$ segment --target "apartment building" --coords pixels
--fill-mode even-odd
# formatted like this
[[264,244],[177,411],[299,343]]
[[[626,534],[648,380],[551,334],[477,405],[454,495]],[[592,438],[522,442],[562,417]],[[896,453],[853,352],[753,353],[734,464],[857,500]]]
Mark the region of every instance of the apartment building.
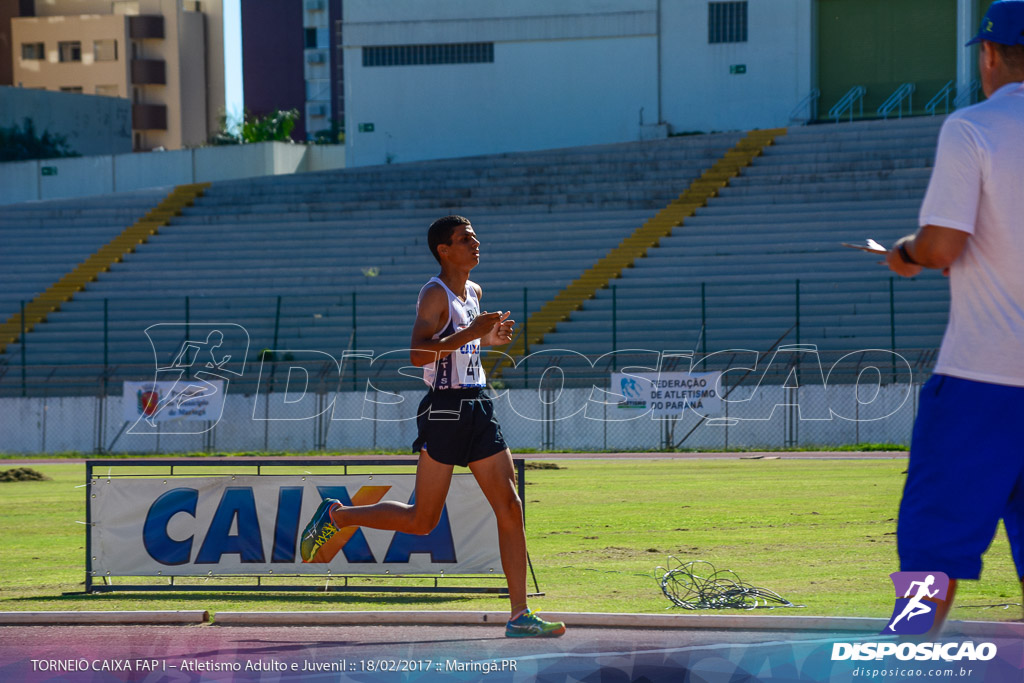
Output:
[[224,111],[223,20],[220,0],[50,0],[36,4],[34,17],[12,18],[13,84],[18,87],[127,98],[132,102],[132,146],[137,152],[156,148],[177,149],[203,144],[218,127],[218,118]]

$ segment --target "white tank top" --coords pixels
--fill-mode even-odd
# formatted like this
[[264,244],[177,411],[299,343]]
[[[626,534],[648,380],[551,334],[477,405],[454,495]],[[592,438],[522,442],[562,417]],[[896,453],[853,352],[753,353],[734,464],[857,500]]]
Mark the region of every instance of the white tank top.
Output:
[[[424,366],[424,380],[427,385],[437,390],[465,388],[482,388],[486,386],[486,381],[480,358],[480,338],[467,343],[441,359]],[[434,335],[432,339],[440,339],[451,335],[469,326],[480,313],[480,307],[475,288],[467,286],[465,302],[453,292],[437,277],[432,277],[425,287],[431,283],[440,284],[445,290],[448,300],[448,321],[441,331]]]

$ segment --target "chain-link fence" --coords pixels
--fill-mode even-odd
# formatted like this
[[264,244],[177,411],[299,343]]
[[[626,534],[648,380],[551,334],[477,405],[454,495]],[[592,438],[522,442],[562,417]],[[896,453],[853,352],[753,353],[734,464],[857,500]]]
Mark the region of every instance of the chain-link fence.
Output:
[[[585,329],[580,338],[559,333],[514,358],[487,349],[483,361],[504,433],[513,449],[587,451],[792,448],[870,443],[908,444],[920,385],[931,371],[945,315],[932,283],[886,279],[867,294],[813,282],[786,284],[786,292],[751,298],[759,285],[747,282],[723,292],[698,282],[658,321],[634,310],[636,300],[614,286],[602,291],[565,330]],[[185,298],[178,300],[85,299],[11,346],[0,357],[0,452],[407,451],[415,438],[415,413],[425,387],[406,350],[412,303],[394,304],[396,291],[378,289],[332,296]],[[680,340],[677,351],[624,347],[660,337]],[[877,348],[836,348],[852,329],[857,331]],[[520,306],[533,313],[546,299],[523,287]],[[935,342],[924,348],[908,348],[904,340]],[[752,349],[731,348],[737,339],[750,341]],[[513,308],[507,300],[492,307]]]
[[[784,347],[755,358],[738,352],[684,369],[650,366],[650,355],[616,354],[615,373],[605,357],[589,379],[576,373],[569,382],[552,357],[528,379],[508,370],[490,389],[505,437],[515,450],[642,451],[685,449],[803,448],[864,443],[909,443],[919,386],[927,374],[920,367],[933,353],[899,354],[876,350],[842,354],[833,361],[811,349]],[[412,368],[394,359],[364,376],[339,375],[334,362],[294,360],[260,363],[255,382],[239,383],[199,376],[154,382],[152,368],[137,367],[137,380],[113,383],[101,374],[95,378],[93,396],[62,396],[35,389],[30,397],[0,397],[0,429],[3,452],[121,452],[144,453],[236,451],[407,451],[416,437],[416,411],[426,387],[412,378],[392,379]],[[622,379],[637,388],[638,400],[622,388]],[[656,384],[696,388],[657,389]]]

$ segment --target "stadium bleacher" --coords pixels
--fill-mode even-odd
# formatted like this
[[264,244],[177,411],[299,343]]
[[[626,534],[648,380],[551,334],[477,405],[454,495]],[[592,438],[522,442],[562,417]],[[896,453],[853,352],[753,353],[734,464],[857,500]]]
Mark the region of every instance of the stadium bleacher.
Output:
[[[137,251],[105,273],[28,336],[32,376],[53,386],[94,393],[106,347],[112,379],[152,377],[153,354],[143,330],[161,322],[230,322],[244,325],[250,336],[249,361],[266,348],[293,350],[316,349],[337,355],[352,342],[354,293],[358,348],[376,351],[406,348],[416,289],[436,271],[425,242],[425,228],[437,216],[458,211],[472,218],[485,244],[477,278],[486,285],[485,307],[521,309],[524,287],[530,287],[529,306],[532,311],[674,196],[741,136],[735,133],[620,145],[610,145],[524,154],[494,156],[220,183]],[[20,344],[10,344],[0,362],[11,368],[19,362]],[[104,345],[103,305],[107,305],[107,337]],[[238,360],[245,351],[225,348]],[[277,297],[283,300],[278,320]],[[15,380],[9,371],[6,386]]]
[[[774,342],[812,344],[835,357],[857,349],[892,348],[891,312],[895,312],[895,346],[915,356],[938,346],[946,321],[949,290],[939,272],[927,272],[912,280],[893,281],[894,311],[890,311],[890,271],[876,264],[880,257],[840,248],[840,242],[861,243],[870,236],[886,245],[917,228],[917,211],[927,184],[941,117],[791,128],[703,208],[622,275],[613,288],[602,290],[535,350],[571,349],[587,354],[607,353],[612,347],[613,295],[616,321],[616,348],[695,350],[751,349],[766,352]],[[799,314],[799,331],[792,329]],[[797,279],[800,291],[797,315]]]
[[[523,322],[524,288],[530,314],[675,197],[740,139],[741,134],[715,134],[633,143],[437,161],[218,183],[147,243],[102,275],[27,336],[29,384],[53,394],[94,393],[106,365],[109,380],[152,378],[154,354],[144,330],[155,323],[237,323],[249,331],[249,350],[224,347],[238,360],[256,361],[262,349],[323,351],[338,357],[349,346],[380,352],[406,348],[416,289],[436,271],[424,239],[426,226],[439,215],[458,212],[471,218],[482,240],[482,261],[473,276],[485,286],[484,309],[509,309]],[[616,348],[768,350],[775,341],[808,343],[836,353],[866,348],[891,348],[895,312],[896,348],[917,350],[937,347],[944,325],[948,297],[943,279],[936,273],[893,284],[894,310],[890,309],[890,273],[868,255],[838,246],[870,237],[886,243],[916,228],[916,214],[929,174],[940,117],[792,128],[690,219],[592,299],[531,350],[556,355],[559,348],[596,356]],[[20,267],[28,275],[1,300],[9,317],[19,300],[41,290],[161,199],[165,191],[82,201],[12,206],[0,210],[4,245],[31,237],[52,244],[52,256]],[[19,387],[20,342],[0,354],[0,390],[11,396]],[[565,358],[566,372],[586,375],[585,363]],[[21,252],[4,250],[14,263]]]

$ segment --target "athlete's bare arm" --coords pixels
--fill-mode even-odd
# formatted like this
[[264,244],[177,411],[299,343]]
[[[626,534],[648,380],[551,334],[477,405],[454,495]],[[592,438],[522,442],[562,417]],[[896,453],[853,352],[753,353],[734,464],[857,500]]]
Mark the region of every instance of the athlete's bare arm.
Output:
[[448,308],[448,299],[443,287],[436,284],[428,284],[422,291],[417,307],[417,313],[413,328],[410,346],[410,359],[414,366],[422,366],[445,357],[467,343],[484,336],[497,326],[502,316],[502,312],[480,313],[469,326],[446,337],[438,339],[432,338],[446,324]]

